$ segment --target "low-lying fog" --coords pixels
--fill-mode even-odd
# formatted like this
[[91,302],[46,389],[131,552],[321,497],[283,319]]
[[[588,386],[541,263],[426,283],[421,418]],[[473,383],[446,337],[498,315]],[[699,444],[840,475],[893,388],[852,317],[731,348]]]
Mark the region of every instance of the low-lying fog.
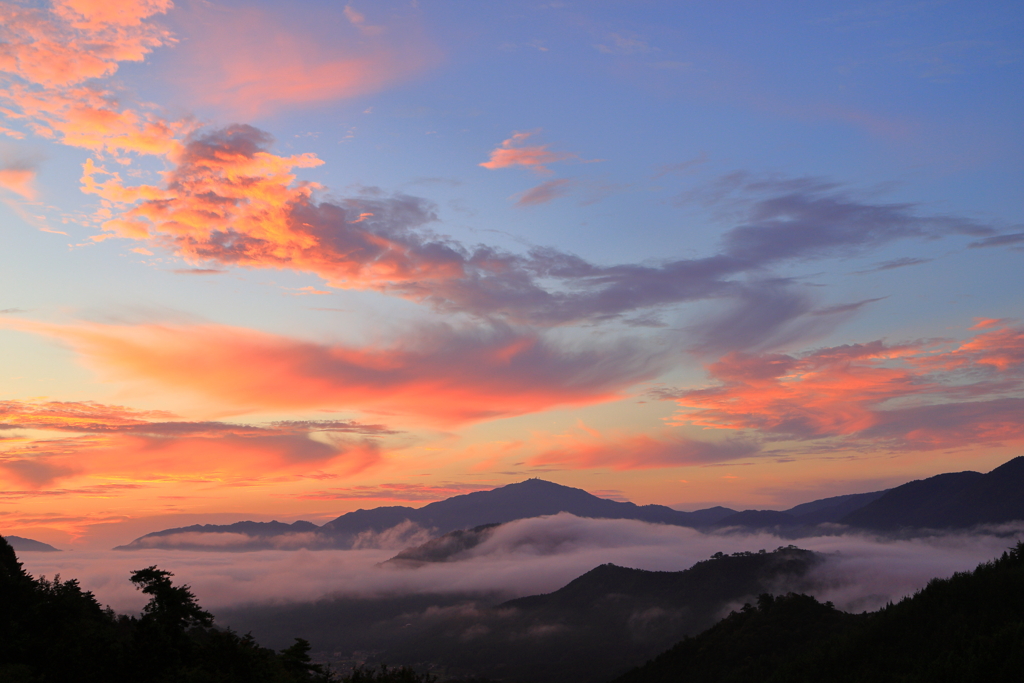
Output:
[[789,540],[770,534],[702,533],[692,529],[627,520],[584,519],[563,513],[554,516],[516,521],[499,527],[492,536],[457,561],[410,568],[378,564],[393,556],[400,547],[353,550],[223,552],[162,550],[42,553],[20,552],[20,558],[30,574],[76,578],[102,602],[121,612],[138,612],[146,600],[128,581],[130,571],[153,565],[174,572],[176,582],[190,584],[202,605],[215,613],[221,607],[253,602],[309,601],[330,594],[364,597],[418,593],[501,593],[509,598],[552,591],[603,562],[651,570],[684,570],[717,552],[757,551],[791,544],[829,554],[831,559],[815,571],[821,586],[814,595],[849,611],[872,610],[923,587],[931,579],[974,568],[979,563],[994,558],[1024,536],[1024,525],[895,540],[860,534],[827,535]]

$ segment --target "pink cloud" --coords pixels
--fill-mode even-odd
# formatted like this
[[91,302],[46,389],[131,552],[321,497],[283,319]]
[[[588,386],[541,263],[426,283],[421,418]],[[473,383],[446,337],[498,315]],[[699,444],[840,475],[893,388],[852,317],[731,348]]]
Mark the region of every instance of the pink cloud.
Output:
[[689,466],[732,460],[756,454],[759,448],[755,443],[741,440],[728,440],[719,442],[701,441],[673,435],[626,434],[574,433],[559,438],[560,443],[555,447],[546,449],[526,460],[529,467],[556,465],[573,469],[607,468],[618,471]]
[[658,373],[663,367],[663,357],[622,342],[614,346],[565,349],[537,334],[501,327],[462,330],[446,326],[423,327],[401,342],[361,347],[313,343],[247,329],[213,325],[59,325],[4,319],[3,326],[57,338],[69,345],[105,377],[203,397],[218,407],[237,410],[339,408],[388,414],[395,413],[431,423],[444,425],[535,412],[558,406],[591,404],[620,398],[627,388]]
[[531,206],[546,203],[552,200],[565,195],[573,184],[572,180],[566,179],[558,179],[547,181],[521,194],[516,203],[517,206]]
[[300,494],[296,498],[315,500],[368,500],[402,502],[436,501],[472,492],[494,489],[494,485],[478,484],[454,483],[435,485],[400,483],[386,483],[375,486],[358,486],[328,489],[323,491]]
[[0,187],[16,194],[27,200],[31,201],[35,199],[37,194],[34,185],[36,173],[33,168],[11,165],[4,167],[0,167]]
[[176,148],[175,138],[194,126],[190,120],[166,121],[149,107],[124,107],[116,91],[99,87],[94,81],[114,75],[122,62],[139,62],[155,49],[175,42],[170,32],[149,20],[172,7],[167,0],[130,0],[114,3],[91,0],[69,0],[54,3],[52,9],[17,7],[7,3],[0,4],[0,81],[4,86],[0,93],[7,117],[29,129],[35,135],[99,152],[127,151],[148,154],[168,154]]
[[334,15],[319,16],[315,25],[306,14],[283,9],[271,10],[254,7],[194,6],[181,20],[182,31],[189,38],[189,50],[173,54],[167,79],[183,88],[186,99],[196,106],[212,106],[237,118],[272,113],[290,105],[307,105],[364,95],[409,79],[438,64],[442,55],[415,24],[400,23],[387,27],[369,24],[365,16],[348,6]]
[[959,344],[919,342],[892,346],[879,341],[823,349],[801,355],[729,353],[707,368],[715,386],[671,394],[683,409],[676,417],[677,423],[714,429],[745,430],[774,439],[838,439],[839,444],[855,445],[870,443],[898,449],[920,450],[1024,440],[1024,328],[1006,327],[985,332]]
[[[338,476],[349,476],[381,462],[383,450],[374,437],[392,433],[378,425],[363,425],[347,421],[299,422],[279,422],[261,425],[181,421],[165,411],[143,411],[91,402],[42,402],[0,401],[0,430],[20,435],[0,447],[0,477],[37,489],[74,475],[155,482],[207,480],[228,484],[276,475],[307,473],[311,467],[330,470]],[[320,438],[309,438],[315,432]]]
[[122,61],[140,61],[155,48],[173,40],[167,31],[144,20],[167,11],[172,5],[169,0],[125,0],[114,3],[95,0],[58,0],[50,10],[13,5],[9,3],[0,4],[0,34],[5,44],[0,56],[0,70],[27,83],[49,88],[77,85],[87,80],[112,75]]
[[539,173],[551,173],[546,164],[577,158],[575,154],[564,152],[553,152],[548,150],[547,145],[524,145],[523,143],[535,133],[529,132],[518,132],[502,142],[500,146],[491,151],[489,161],[480,163],[479,166],[489,169],[496,169],[522,165]]

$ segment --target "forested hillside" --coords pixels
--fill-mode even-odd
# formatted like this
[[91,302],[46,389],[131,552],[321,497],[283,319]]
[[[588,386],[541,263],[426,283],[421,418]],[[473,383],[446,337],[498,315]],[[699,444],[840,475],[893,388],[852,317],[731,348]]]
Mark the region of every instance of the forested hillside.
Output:
[[91,592],[82,590],[76,580],[34,578],[26,573],[11,546],[0,536],[0,681],[7,683],[282,683],[345,681],[360,683],[423,683],[430,679],[406,669],[359,671],[340,679],[309,661],[309,643],[297,638],[292,646],[279,653],[261,646],[251,637],[213,627],[213,615],[201,608],[187,585],[174,586],[170,573],[151,566],[131,573],[130,581],[150,598],[140,617],[120,615],[101,607]]
[[892,681],[909,683],[1021,681],[1024,670],[1024,543],[1019,543],[1000,558],[947,579],[935,579],[915,595],[871,614],[853,615],[843,613],[806,595],[761,596],[756,605],[748,605],[697,636],[685,639],[657,658],[617,679],[614,683],[664,683],[684,681],[695,683],[774,683]]

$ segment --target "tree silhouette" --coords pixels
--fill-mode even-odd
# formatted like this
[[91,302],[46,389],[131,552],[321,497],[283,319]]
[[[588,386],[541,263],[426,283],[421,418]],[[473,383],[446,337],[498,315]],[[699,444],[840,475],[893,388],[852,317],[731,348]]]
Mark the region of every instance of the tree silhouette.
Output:
[[140,570],[132,571],[130,581],[145,594],[151,595],[151,600],[143,607],[144,619],[148,618],[172,629],[183,631],[196,627],[211,627],[213,623],[213,615],[200,607],[189,585],[174,586],[169,579],[174,573],[158,569],[155,565]]

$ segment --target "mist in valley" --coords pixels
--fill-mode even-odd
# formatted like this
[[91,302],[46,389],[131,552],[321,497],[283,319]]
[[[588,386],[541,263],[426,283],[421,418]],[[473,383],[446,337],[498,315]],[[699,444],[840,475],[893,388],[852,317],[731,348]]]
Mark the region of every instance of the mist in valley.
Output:
[[61,553],[22,553],[20,558],[32,575],[72,577],[118,612],[137,612],[146,601],[128,582],[129,571],[152,565],[174,572],[176,582],[190,584],[202,605],[212,610],[251,604],[303,602],[330,596],[373,598],[429,594],[477,594],[506,599],[554,591],[578,576],[604,563],[647,570],[682,571],[716,553],[758,552],[792,544],[828,555],[826,561],[814,569],[804,589],[821,600],[832,600],[841,610],[871,610],[919,590],[932,578],[967,570],[995,557],[1024,535],[1024,525],[1007,525],[900,539],[860,533],[836,533],[792,539],[768,533],[705,533],[689,528],[627,520],[587,519],[565,514],[520,520],[499,526],[486,540],[448,562],[427,563],[413,567],[384,563],[399,551],[407,534],[383,534],[356,550],[267,550],[248,552],[194,551],[155,549],[132,551],[68,551]]

